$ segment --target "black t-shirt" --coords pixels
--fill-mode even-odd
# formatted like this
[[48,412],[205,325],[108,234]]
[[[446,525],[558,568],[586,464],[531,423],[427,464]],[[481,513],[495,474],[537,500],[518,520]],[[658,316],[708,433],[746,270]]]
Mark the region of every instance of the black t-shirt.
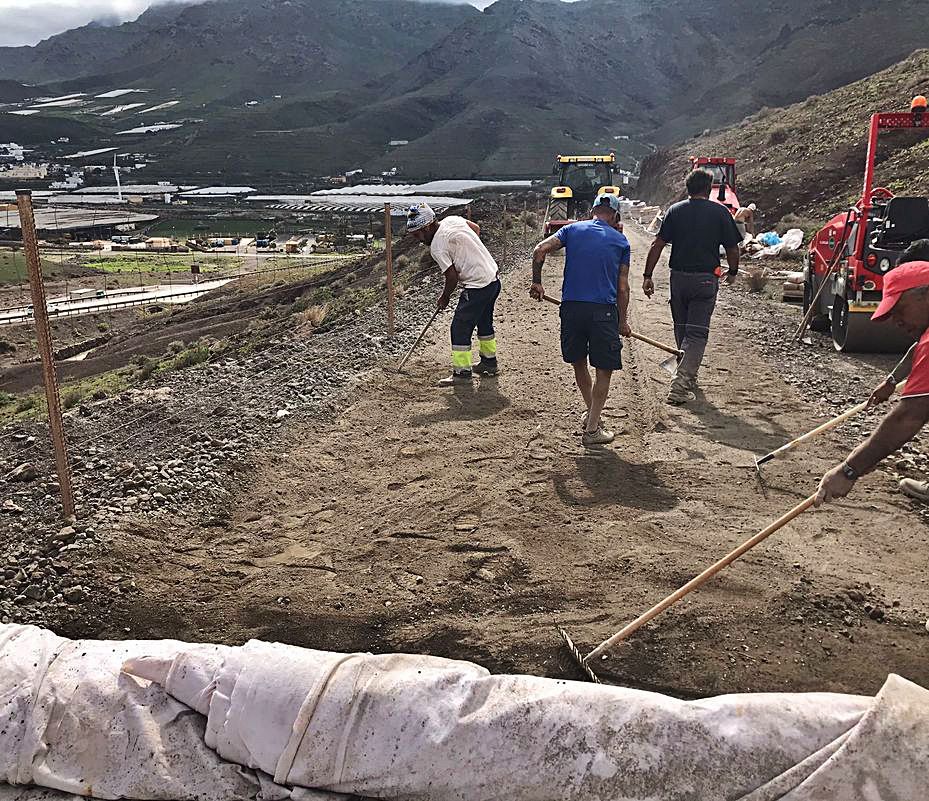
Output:
[[720,266],[720,246],[728,249],[741,243],[742,237],[728,209],[718,203],[706,199],[692,198],[673,205],[667,212],[658,235],[663,241],[672,245],[670,268],[676,270],[714,272]]

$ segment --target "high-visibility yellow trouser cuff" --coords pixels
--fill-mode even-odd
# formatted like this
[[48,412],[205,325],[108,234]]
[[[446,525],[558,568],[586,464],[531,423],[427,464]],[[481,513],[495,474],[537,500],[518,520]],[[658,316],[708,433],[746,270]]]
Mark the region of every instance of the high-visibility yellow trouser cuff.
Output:
[[471,350],[469,346],[466,350],[461,350],[453,347],[452,356],[452,362],[453,366],[456,371],[470,371],[472,366],[471,357]]
[[497,344],[495,336],[490,336],[488,337],[479,337],[480,353],[483,358],[495,358],[497,354]]

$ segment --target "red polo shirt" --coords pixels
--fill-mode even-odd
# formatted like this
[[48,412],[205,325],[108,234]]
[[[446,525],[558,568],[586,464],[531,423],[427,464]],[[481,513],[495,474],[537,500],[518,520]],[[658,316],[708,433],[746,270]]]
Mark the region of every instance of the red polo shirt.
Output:
[[911,371],[903,392],[903,397],[929,396],[929,329],[926,330],[919,341],[914,352]]

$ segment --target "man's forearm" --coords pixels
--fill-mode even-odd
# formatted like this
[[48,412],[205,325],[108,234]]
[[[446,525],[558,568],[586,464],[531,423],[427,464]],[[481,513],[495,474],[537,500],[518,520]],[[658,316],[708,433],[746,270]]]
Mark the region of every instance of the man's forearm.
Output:
[[628,319],[628,310],[630,295],[630,290],[628,284],[620,287],[617,294],[617,304],[619,321],[620,325],[626,324]]
[[729,273],[733,274],[738,272],[740,264],[740,253],[738,247],[734,248],[730,248],[726,250],[726,256],[729,268]]
[[542,270],[545,260],[545,253],[537,249],[533,252],[532,259],[532,280],[534,284],[542,284]]
[[450,298],[458,283],[458,274],[456,268],[452,265],[444,274],[445,283],[443,291],[443,297]]
[[927,421],[926,405],[918,402],[914,399],[905,399],[882,421],[872,435],[846,459],[847,464],[859,475],[864,475],[873,471],[881,461],[914,438]]
[[654,243],[653,243],[648,252],[646,261],[645,272],[645,277],[651,277],[653,274],[663,249],[663,248]]

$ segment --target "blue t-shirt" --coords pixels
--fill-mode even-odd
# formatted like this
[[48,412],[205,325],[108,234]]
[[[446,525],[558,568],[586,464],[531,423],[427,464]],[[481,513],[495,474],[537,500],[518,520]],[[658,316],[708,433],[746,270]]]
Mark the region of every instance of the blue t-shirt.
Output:
[[565,247],[566,255],[562,296],[563,301],[587,302],[616,305],[620,267],[629,265],[631,249],[626,237],[603,221],[595,219],[573,223],[562,228],[555,234]]

